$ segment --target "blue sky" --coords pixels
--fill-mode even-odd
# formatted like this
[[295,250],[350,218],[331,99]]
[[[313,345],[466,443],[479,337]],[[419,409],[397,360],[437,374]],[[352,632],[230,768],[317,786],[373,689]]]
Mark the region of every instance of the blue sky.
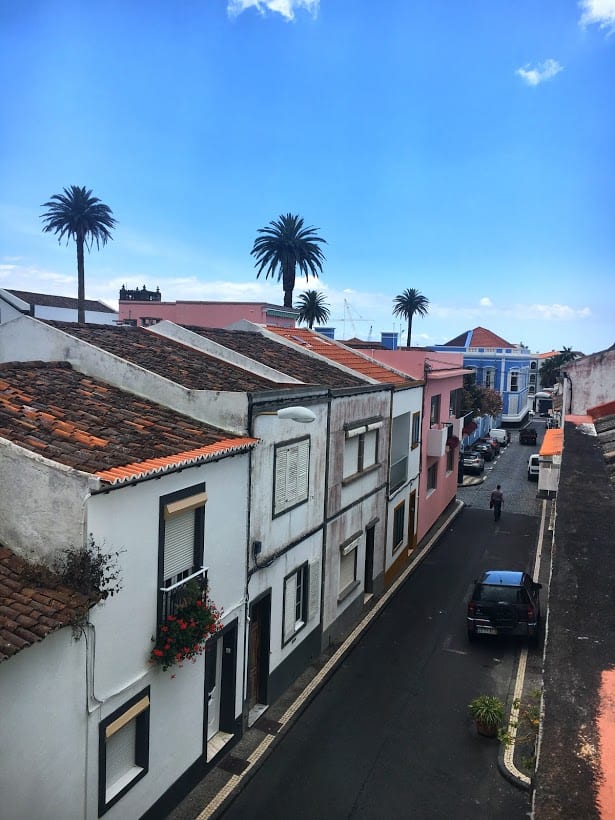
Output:
[[257,279],[250,251],[258,229],[287,211],[299,214],[327,240],[325,269],[319,280],[297,280],[296,296],[306,287],[324,291],[338,336],[379,339],[381,331],[405,331],[405,323],[391,314],[394,296],[414,286],[430,300],[429,316],[413,320],[413,344],[440,344],[479,324],[536,352],[571,346],[590,354],[615,343],[615,103],[615,0],[213,0],[84,2],[80,0],[0,0],[0,80],[4,92],[0,116],[0,287],[76,296],[76,250],[41,232],[41,204],[68,185],[84,185],[110,207],[118,221],[112,242],[86,256],[86,295],[116,305],[120,285],[160,287],[164,299],[264,300],[282,304],[281,283]]

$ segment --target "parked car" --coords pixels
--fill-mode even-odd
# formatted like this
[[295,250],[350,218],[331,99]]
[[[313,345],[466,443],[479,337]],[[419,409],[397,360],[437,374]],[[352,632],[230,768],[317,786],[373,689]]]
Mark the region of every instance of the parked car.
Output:
[[480,635],[524,636],[534,640],[538,639],[540,623],[540,607],[539,592],[543,585],[534,582],[528,574],[522,571],[500,570],[487,570],[475,581],[473,591],[467,607],[467,625],[468,639],[473,640]]
[[479,442],[472,447],[473,451],[478,452],[482,456],[485,461],[491,461],[495,457],[495,453],[491,445],[485,442]]
[[535,445],[537,441],[537,431],[535,427],[530,425],[525,427],[520,430],[519,437],[519,444],[530,444]]
[[495,439],[499,442],[500,446],[505,447],[509,444],[510,440],[510,433],[507,429],[499,428],[492,428],[489,433],[490,437]]
[[538,481],[539,475],[539,454],[534,454],[529,457],[528,464],[528,470],[527,474],[528,480],[534,480]]
[[481,454],[475,451],[465,451],[462,457],[463,471],[468,473],[481,474],[484,470],[484,460]]

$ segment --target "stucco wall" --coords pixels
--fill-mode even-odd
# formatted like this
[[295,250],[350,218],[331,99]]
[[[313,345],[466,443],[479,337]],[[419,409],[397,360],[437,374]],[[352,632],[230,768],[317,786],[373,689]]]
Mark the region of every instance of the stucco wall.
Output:
[[86,772],[86,733],[87,725],[85,685],[85,641],[73,642],[70,628],[66,627],[52,634],[43,641],[28,648],[0,664],[0,817],[4,820],[16,820],[20,818],[44,818],[48,820],[64,820],[84,817]]
[[564,378],[564,413],[583,415],[590,408],[605,404],[615,399],[615,349],[609,349],[585,357],[574,362],[567,363],[563,369],[569,376],[570,380]]
[[51,559],[60,550],[84,545],[87,534],[85,527],[85,503],[90,491],[91,480],[88,475],[42,458],[36,454],[0,439],[0,541],[17,553],[30,560]]

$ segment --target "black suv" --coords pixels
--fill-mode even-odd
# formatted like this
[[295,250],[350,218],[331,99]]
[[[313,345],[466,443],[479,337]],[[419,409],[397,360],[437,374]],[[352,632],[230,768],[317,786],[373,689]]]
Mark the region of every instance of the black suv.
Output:
[[540,609],[539,592],[543,585],[534,582],[527,573],[519,571],[488,570],[477,579],[468,605],[467,616],[468,639],[472,640],[481,635],[526,636],[534,641],[538,640],[540,621]]

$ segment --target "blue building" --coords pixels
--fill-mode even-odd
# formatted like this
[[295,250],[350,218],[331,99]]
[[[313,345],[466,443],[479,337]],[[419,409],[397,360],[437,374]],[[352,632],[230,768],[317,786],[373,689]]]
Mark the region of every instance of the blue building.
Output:
[[443,345],[432,346],[434,351],[459,352],[463,353],[463,367],[476,371],[476,384],[495,390],[502,396],[503,404],[501,423],[506,426],[518,426],[522,424],[529,412],[528,397],[530,393],[530,374],[536,372],[536,357],[532,355],[527,347],[521,344],[515,345],[503,339],[485,328],[477,327],[462,334]]

